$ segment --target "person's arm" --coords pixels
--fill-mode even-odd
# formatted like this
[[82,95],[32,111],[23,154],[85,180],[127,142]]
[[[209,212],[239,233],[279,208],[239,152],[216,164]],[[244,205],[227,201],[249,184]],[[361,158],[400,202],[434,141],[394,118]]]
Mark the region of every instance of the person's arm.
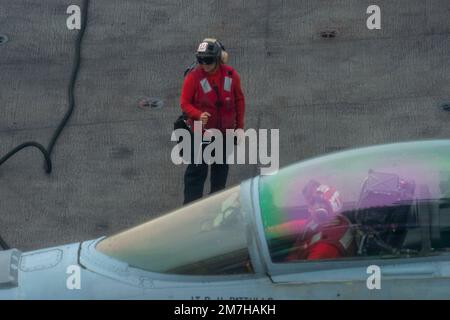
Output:
[[304,230],[306,225],[309,221],[305,219],[301,219],[303,220],[294,220],[281,224],[276,225],[265,229],[266,236],[270,238],[274,237],[278,237],[291,236],[300,234]]
[[318,243],[312,247],[307,257],[307,260],[312,260],[331,259],[336,259],[342,257],[342,255],[339,251],[334,245],[328,243],[322,242]]
[[241,86],[241,82],[239,74],[238,74],[235,70],[233,74],[234,76],[235,85],[234,89],[236,108],[236,129],[244,129],[245,111],[245,97]]
[[187,114],[188,117],[194,120],[199,120],[201,115],[202,115],[202,111],[195,107],[192,103],[194,100],[196,83],[194,77],[190,74],[188,74],[185,79],[183,85],[180,102],[181,108],[183,112]]

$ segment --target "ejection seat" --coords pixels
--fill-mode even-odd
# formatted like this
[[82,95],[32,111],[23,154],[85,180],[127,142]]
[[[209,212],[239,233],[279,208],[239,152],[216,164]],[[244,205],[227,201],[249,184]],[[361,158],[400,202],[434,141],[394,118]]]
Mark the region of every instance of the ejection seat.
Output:
[[363,256],[400,254],[405,250],[413,250],[414,245],[410,248],[405,248],[405,242],[410,228],[417,227],[417,214],[414,201],[415,182],[402,180],[397,174],[378,172],[369,169],[368,176],[363,183],[359,198],[354,215],[350,219],[356,223],[356,230],[357,256]]

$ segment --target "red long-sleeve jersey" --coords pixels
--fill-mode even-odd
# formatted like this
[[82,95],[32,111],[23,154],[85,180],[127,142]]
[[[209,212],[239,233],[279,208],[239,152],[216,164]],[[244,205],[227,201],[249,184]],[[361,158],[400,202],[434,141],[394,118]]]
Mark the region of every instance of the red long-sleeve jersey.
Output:
[[[207,111],[212,115],[208,122],[215,123],[216,121],[215,116],[219,117],[221,115],[215,113],[209,112],[212,109],[207,109],[199,97],[199,90],[203,90],[199,83],[201,78],[206,78],[209,84],[209,86],[218,88],[220,92],[219,96],[223,99],[226,96],[223,89],[224,77],[222,68],[226,68],[227,71],[232,70],[231,74],[232,84],[232,93],[234,102],[235,114],[235,127],[230,129],[244,129],[245,105],[245,99],[241,84],[240,76],[236,71],[229,66],[221,65],[213,74],[209,74],[203,71],[200,66],[199,66],[188,74],[185,79],[182,90],[180,102],[182,110],[190,119],[199,120],[200,116],[203,112]],[[221,101],[222,105],[226,106],[226,101]]]

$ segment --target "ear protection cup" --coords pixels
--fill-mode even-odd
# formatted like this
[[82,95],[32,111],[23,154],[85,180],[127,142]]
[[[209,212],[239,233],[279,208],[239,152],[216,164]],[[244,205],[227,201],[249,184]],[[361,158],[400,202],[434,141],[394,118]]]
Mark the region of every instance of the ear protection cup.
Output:
[[227,52],[222,50],[221,53],[221,63],[226,64],[228,62],[229,56]]
[[225,48],[220,41],[216,40],[216,42],[220,48],[220,57],[221,63],[226,64],[228,61],[229,57],[228,53],[227,53]]
[[206,38],[202,41],[205,42],[211,42],[218,46],[219,50],[218,54],[217,59],[220,59],[220,62],[224,64],[225,64],[228,62],[229,56],[221,42],[214,38]]

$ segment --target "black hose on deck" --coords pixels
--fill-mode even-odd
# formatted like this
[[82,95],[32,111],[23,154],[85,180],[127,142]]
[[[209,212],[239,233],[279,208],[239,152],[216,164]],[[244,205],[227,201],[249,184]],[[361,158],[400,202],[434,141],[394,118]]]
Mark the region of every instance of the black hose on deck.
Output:
[[[75,45],[75,51],[73,61],[73,65],[68,87],[68,109],[52,136],[46,150],[43,145],[37,142],[32,141],[23,143],[19,145],[10,151],[4,156],[0,158],[0,166],[3,164],[15,154],[25,148],[32,147],[36,148],[43,154],[45,161],[45,165],[44,167],[47,174],[51,173],[53,168],[51,158],[52,153],[55,145],[63,130],[70,119],[75,106],[74,90],[80,66],[81,56],[81,44],[86,29],[88,13],[89,0],[83,0],[81,12],[81,27],[77,34]],[[8,244],[0,237],[0,246],[4,249],[9,249]]]
[[0,159],[0,166],[15,154],[21,150],[28,147],[34,147],[41,151],[44,157],[46,166],[45,167],[47,173],[50,173],[52,169],[52,164],[49,152],[39,143],[32,141],[28,142],[26,142],[21,144],[13,149]]
[[75,51],[72,70],[68,88],[68,102],[69,106],[68,110],[61,121],[59,125],[52,136],[47,148],[49,154],[51,154],[56,143],[59,137],[65,126],[69,120],[73,112],[75,105],[74,90],[77,77],[80,66],[81,56],[81,45],[82,41],[85,31],[87,23],[87,16],[88,12],[89,0],[84,0],[82,9],[81,14],[82,23],[75,42]]

